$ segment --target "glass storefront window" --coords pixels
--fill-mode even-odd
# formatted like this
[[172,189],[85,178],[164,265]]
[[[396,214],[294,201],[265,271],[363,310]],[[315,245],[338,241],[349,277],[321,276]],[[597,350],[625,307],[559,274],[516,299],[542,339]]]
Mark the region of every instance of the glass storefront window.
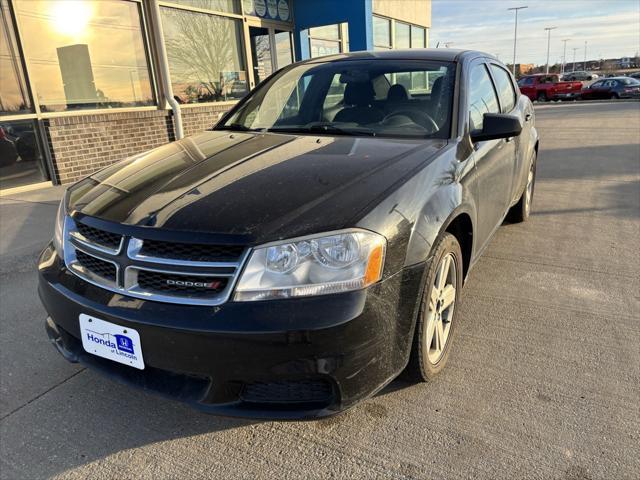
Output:
[[276,30],[274,35],[275,41],[275,45],[277,61],[277,68],[281,68],[290,64],[293,62],[293,54],[291,38],[291,33],[287,31],[280,31]]
[[243,53],[242,26],[241,20],[163,7],[161,11],[162,22],[174,96],[182,103],[214,102],[236,100],[245,96],[248,91],[247,75]]
[[31,120],[12,121],[6,122],[0,119],[0,189],[6,189],[47,180],[45,165],[35,128],[35,121]]
[[411,48],[426,48],[426,42],[425,29],[421,27],[417,27],[412,25],[411,28]]
[[340,38],[339,24],[332,24],[318,27],[314,27],[309,29],[309,37],[318,39],[333,40],[337,41],[341,39]]
[[221,12],[241,14],[240,1],[238,0],[160,0],[169,3],[179,4],[187,6]]
[[17,0],[15,4],[20,25],[25,54],[29,62],[31,80],[36,90],[42,111],[61,111],[75,109],[145,106],[154,104],[154,95],[150,77],[141,24],[139,4],[127,1],[104,0],[99,2],[83,2],[68,0]]
[[410,48],[410,43],[411,38],[410,29],[410,25],[400,22],[395,22],[395,49],[406,49]]
[[310,54],[311,58],[314,58],[327,55],[331,55],[340,53],[340,41],[333,41],[317,39],[312,38],[310,41]]
[[381,17],[373,16],[373,33],[374,49],[391,49],[391,33],[390,20]]
[[30,99],[27,91],[21,62],[14,30],[7,2],[3,0],[0,3],[0,114],[8,114],[27,113],[32,111]]
[[269,76],[273,72],[270,36],[268,28],[250,27],[249,31],[254,74],[256,84],[260,83]]

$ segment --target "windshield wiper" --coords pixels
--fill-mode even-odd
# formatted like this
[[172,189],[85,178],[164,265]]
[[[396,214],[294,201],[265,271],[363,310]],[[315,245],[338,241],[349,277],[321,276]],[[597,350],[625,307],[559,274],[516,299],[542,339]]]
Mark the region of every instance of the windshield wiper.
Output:
[[223,130],[244,131],[257,132],[261,132],[267,130],[264,128],[257,128],[253,129],[243,124],[237,123],[230,123],[232,124],[224,125],[217,128]]
[[347,128],[339,127],[331,123],[319,123],[315,124],[303,126],[279,127],[271,128],[267,129],[268,132],[295,133],[326,133],[330,134],[354,136],[360,135],[375,136],[376,134],[373,130],[361,127]]

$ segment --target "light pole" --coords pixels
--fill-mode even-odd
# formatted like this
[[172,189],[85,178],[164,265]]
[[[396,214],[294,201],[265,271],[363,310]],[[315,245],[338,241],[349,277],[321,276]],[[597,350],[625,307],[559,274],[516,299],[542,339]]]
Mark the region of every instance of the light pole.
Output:
[[587,70],[586,64],[587,58],[587,41],[585,41],[584,44],[584,66],[583,70]]
[[515,77],[516,71],[515,73],[516,65],[516,52],[517,36],[518,12],[519,10],[528,8],[528,6],[522,6],[518,7],[515,7],[506,9],[509,11],[515,11],[515,21],[514,36],[513,59],[512,72]]
[[562,60],[562,64],[561,73],[564,73],[565,71],[566,59],[566,49],[567,41],[571,40],[569,39],[563,39],[562,41],[564,44],[563,55]]
[[551,30],[558,28],[554,26],[555,27],[546,27],[545,29],[548,33],[548,38],[547,55],[546,70],[546,74],[550,73],[549,72],[549,62],[550,42],[550,38]]
[[576,69],[576,52],[579,48],[578,47],[574,47],[573,50],[573,67],[572,69],[575,73]]

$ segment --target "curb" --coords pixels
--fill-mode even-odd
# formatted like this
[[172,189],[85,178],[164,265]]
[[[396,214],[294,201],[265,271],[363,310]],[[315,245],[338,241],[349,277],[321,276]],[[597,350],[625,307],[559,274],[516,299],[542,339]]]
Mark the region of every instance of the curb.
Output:
[[537,102],[533,102],[534,108],[550,108],[562,106],[575,106],[579,105],[602,104],[632,103],[636,103],[640,102],[640,99],[617,99],[613,100],[609,99],[603,100],[584,100],[562,101],[556,101],[541,103]]

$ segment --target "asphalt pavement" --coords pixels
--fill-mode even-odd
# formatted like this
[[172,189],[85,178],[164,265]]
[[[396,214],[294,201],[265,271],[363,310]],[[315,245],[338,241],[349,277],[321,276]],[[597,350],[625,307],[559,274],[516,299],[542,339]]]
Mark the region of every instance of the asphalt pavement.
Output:
[[0,479],[214,478],[425,478],[639,479],[640,470],[640,103],[616,103],[543,105],[536,108],[541,144],[532,217],[526,224],[503,225],[469,277],[458,312],[460,324],[447,368],[435,382],[418,385],[395,381],[379,395],[338,416],[314,422],[260,422],[214,417],[192,410],[186,406],[113,383],[95,373],[65,362],[49,343],[44,331],[45,313],[37,298],[35,264],[37,254],[50,238],[61,187],[0,198]]

